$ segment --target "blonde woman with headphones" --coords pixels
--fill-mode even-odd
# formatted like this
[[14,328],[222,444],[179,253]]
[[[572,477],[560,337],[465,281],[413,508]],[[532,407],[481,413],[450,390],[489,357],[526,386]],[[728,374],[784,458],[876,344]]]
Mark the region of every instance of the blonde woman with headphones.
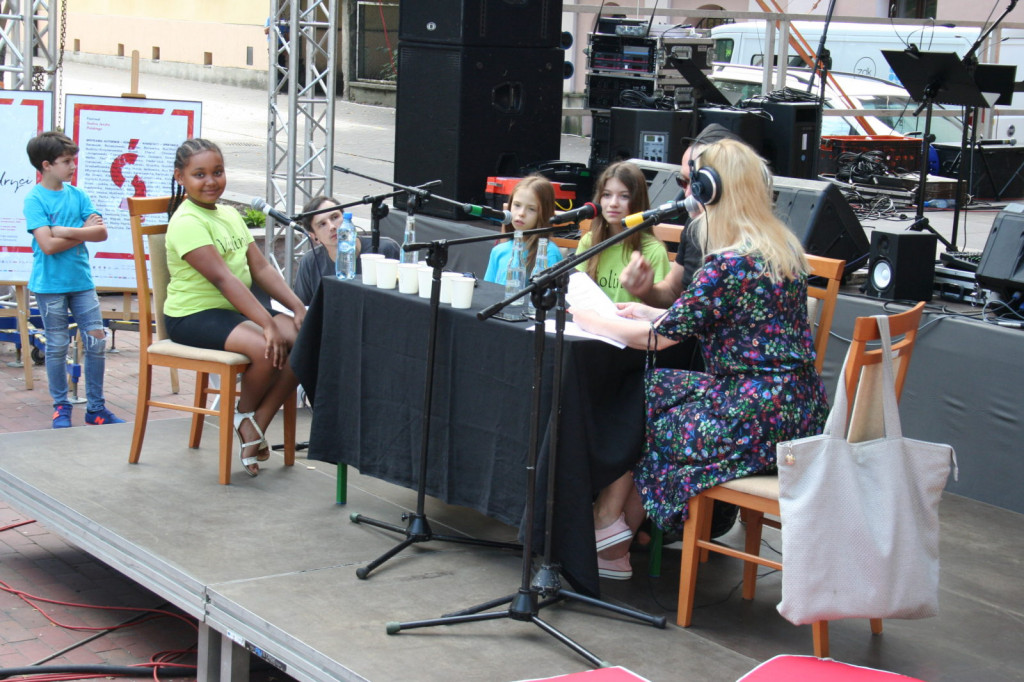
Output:
[[771,178],[761,158],[743,143],[726,139],[705,147],[689,161],[690,181],[688,193],[701,206],[690,226],[704,254],[703,264],[690,284],[666,311],[637,303],[619,304],[619,318],[603,317],[591,310],[569,310],[583,329],[624,342],[632,348],[658,350],[689,336],[698,338],[707,370],[703,372],[666,369],[650,369],[645,380],[647,433],[642,456],[633,469],[602,491],[593,507],[600,576],[613,579],[629,579],[632,573],[628,551],[633,535],[646,515],[667,532],[681,532],[690,496],[725,481],[774,469],[776,443],[821,432],[828,410],[826,391],[814,367],[813,338],[807,315],[807,263],[799,241],[772,213]]

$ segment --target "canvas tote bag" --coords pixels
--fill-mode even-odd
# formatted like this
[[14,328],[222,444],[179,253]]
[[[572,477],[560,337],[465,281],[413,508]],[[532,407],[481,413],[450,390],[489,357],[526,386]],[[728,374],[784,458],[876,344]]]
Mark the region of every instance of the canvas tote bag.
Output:
[[796,625],[850,618],[924,618],[938,614],[939,546],[938,504],[952,465],[956,477],[956,460],[952,446],[902,438],[895,387],[888,317],[876,316],[882,342],[883,356],[881,384],[884,437],[858,442],[847,441],[847,399],[845,387],[845,361],[834,403],[822,435],[781,443],[777,447],[782,529],[782,599],[777,608],[785,618]]

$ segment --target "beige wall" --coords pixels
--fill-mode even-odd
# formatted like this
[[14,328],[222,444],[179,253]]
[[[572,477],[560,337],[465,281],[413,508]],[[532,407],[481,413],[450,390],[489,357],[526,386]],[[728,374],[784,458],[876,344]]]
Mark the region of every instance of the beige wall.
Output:
[[[143,59],[153,59],[153,47],[159,48],[160,61],[204,64],[205,53],[210,53],[213,66],[239,68],[266,71],[268,63],[267,42],[263,30],[270,4],[243,0],[209,2],[153,0],[76,0],[68,9],[66,50],[71,51],[77,45],[80,51],[100,55],[117,56],[121,44],[126,57],[137,49]],[[248,48],[252,48],[252,64],[247,64]]]

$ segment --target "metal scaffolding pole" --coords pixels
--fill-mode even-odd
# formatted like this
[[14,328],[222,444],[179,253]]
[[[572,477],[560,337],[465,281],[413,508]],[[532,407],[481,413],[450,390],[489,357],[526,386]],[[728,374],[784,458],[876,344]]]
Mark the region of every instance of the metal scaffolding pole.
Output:
[[[268,94],[267,194],[269,203],[290,216],[309,200],[320,193],[329,196],[333,193],[332,170],[333,161],[338,19],[338,0],[271,0]],[[292,230],[268,217],[265,252],[269,259],[283,244],[281,268],[287,281],[291,282],[294,264],[306,245]]]
[[[4,87],[13,90],[51,90],[57,97],[59,62],[54,57],[57,52],[57,33],[52,30],[54,17],[52,5],[58,0],[1,0],[0,5],[0,75]],[[63,0],[60,28],[62,34],[67,0]]]

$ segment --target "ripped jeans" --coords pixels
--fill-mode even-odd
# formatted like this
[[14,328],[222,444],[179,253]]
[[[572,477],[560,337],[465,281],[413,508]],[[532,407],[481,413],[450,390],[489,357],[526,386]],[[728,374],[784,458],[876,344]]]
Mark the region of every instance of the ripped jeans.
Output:
[[[84,350],[84,377],[87,411],[94,412],[102,410],[105,406],[103,391],[106,339],[98,296],[94,289],[84,291],[56,294],[34,294],[44,326],[46,340],[45,363],[49,389],[55,410],[58,405],[71,405],[68,395],[68,385],[66,360],[70,340],[69,327],[69,312],[78,326],[78,332],[81,336]],[[104,332],[103,337],[98,338],[89,333],[96,330]]]

